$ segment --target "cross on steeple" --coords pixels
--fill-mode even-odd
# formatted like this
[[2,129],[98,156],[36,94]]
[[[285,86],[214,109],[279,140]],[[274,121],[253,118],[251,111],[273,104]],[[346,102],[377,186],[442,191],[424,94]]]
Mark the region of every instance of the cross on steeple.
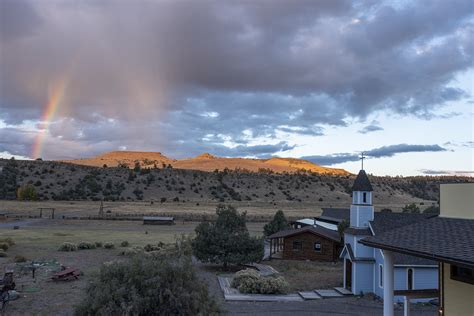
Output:
[[364,170],[364,160],[366,157],[365,155],[364,157],[364,152],[362,152],[361,155],[360,159],[361,161],[361,170]]

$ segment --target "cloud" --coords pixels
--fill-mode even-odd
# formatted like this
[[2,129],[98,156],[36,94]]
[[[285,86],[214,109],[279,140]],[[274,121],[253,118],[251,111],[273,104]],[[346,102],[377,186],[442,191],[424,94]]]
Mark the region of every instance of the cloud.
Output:
[[[354,2],[349,0],[299,1],[297,5],[291,1],[183,1],[97,2],[5,0],[0,2],[0,38],[2,79],[0,83],[0,119],[11,126],[18,126],[28,120],[36,121],[41,118],[53,88],[58,82],[66,82],[64,94],[52,126],[74,121],[64,132],[52,131],[45,147],[46,156],[57,158],[71,154],[70,147],[77,148],[77,152],[102,151],[118,146],[154,148],[163,152],[175,151],[178,143],[185,153],[216,146],[215,139],[204,140],[208,134],[221,135],[218,145],[242,146],[260,137],[272,139],[280,132],[297,135],[319,136],[323,134],[323,126],[345,126],[348,118],[364,119],[378,110],[430,119],[436,117],[438,108],[472,96],[451,82],[458,74],[472,68],[474,59],[472,5],[470,0],[415,2],[394,6],[391,1]],[[29,155],[27,146],[23,149],[9,142],[3,144],[4,150]],[[367,127],[360,132],[374,132],[377,127]],[[145,141],[143,136],[152,134],[156,139]],[[17,137],[24,137],[20,128],[16,128]],[[67,147],[52,147],[67,141]],[[116,125],[107,124],[112,119]]]
[[[363,151],[364,155],[370,158],[378,158],[391,157],[397,154],[405,153],[422,152],[439,152],[447,150],[438,145],[420,145],[400,144],[396,144],[398,145],[393,145],[376,148],[369,150]],[[305,159],[321,165],[332,165],[341,163],[357,161],[360,160],[360,153],[335,153],[337,154],[324,155],[320,155],[306,156],[301,159]]]
[[431,175],[435,176],[440,175],[445,175],[464,176],[474,176],[474,171],[463,171],[443,170],[436,170],[428,169],[424,169],[419,171],[426,175]]
[[381,127],[380,127],[378,122],[373,120],[371,124],[366,126],[360,130],[358,132],[362,134],[365,134],[378,131],[385,130]]

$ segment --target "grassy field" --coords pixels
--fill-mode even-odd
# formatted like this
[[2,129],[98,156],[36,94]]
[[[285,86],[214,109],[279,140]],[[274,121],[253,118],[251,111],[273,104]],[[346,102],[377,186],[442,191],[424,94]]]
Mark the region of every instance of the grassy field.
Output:
[[[125,259],[119,253],[125,249],[119,246],[122,241],[128,241],[131,246],[143,246],[147,244],[155,244],[159,242],[171,243],[182,234],[192,235],[198,222],[177,222],[176,225],[168,226],[143,225],[141,221],[118,221],[74,220],[25,219],[17,221],[0,222],[0,239],[7,238],[12,238],[16,244],[7,251],[8,257],[0,259],[0,266],[5,270],[14,270],[17,287],[21,294],[20,299],[9,303],[7,315],[71,315],[74,309],[74,305],[80,302],[89,280],[91,280],[104,262]],[[49,265],[37,270],[35,279],[32,278],[31,272],[20,273],[20,265],[14,262],[15,256],[25,256],[29,261],[50,262],[54,261],[64,266],[78,268],[85,274],[79,280],[65,283],[59,283],[48,281],[53,271]],[[58,251],[58,247],[64,242],[78,243],[82,241],[91,242],[111,242],[115,244],[115,249],[107,249],[101,248],[71,252],[64,252]],[[262,235],[263,223],[249,223],[248,228],[252,235]],[[14,230],[12,225],[18,225],[20,229]]]
[[[121,217],[151,215],[167,215],[176,217],[178,220],[195,221],[201,221],[204,219],[208,219],[215,215],[215,209],[219,202],[207,202],[203,203],[181,202],[177,203],[167,202],[162,204],[158,202],[153,203],[142,201],[134,202],[104,202],[103,206],[107,216],[112,217]],[[54,208],[56,218],[69,217],[79,217],[98,216],[101,203],[96,201],[12,201],[0,200],[0,212],[5,212],[9,217],[22,216],[20,217],[39,216],[39,208]],[[284,211],[288,219],[292,220],[300,218],[320,216],[322,208],[329,207],[349,208],[351,201],[347,200],[339,203],[323,203],[313,202],[309,203],[283,202],[274,203],[262,202],[239,202],[235,201],[229,204],[237,207],[238,211],[246,211],[248,215],[248,219],[252,221],[268,221],[272,218],[276,211],[280,209]],[[384,208],[389,208],[395,211],[399,210],[406,204],[385,204],[376,202],[376,210],[380,210]],[[46,217],[50,216],[50,211],[44,211],[42,216]],[[430,201],[422,204],[426,207],[431,205]]]

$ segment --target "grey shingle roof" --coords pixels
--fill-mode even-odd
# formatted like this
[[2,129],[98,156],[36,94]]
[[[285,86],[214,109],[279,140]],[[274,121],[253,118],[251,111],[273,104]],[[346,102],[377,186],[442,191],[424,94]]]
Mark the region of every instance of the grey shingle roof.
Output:
[[372,262],[376,260],[374,258],[366,257],[355,257],[354,253],[350,244],[348,243],[346,243],[342,252],[341,255],[343,255],[346,250],[352,262],[353,261],[367,261]]
[[339,223],[343,220],[349,221],[350,217],[350,209],[348,208],[322,208],[322,215],[317,218],[324,221],[330,221]]
[[339,242],[340,240],[340,236],[338,232],[318,226],[319,227],[310,226],[306,226],[298,229],[291,229],[278,232],[267,237],[271,239],[276,238],[282,238],[296,235],[307,232],[323,236],[329,239]]
[[450,218],[435,217],[427,220],[390,230],[374,236],[364,238],[360,242],[365,245],[377,248],[390,250],[404,254],[419,256],[419,257],[438,261],[465,265],[474,267],[474,220]]
[[354,182],[352,189],[352,191],[373,191],[373,189],[371,184],[369,180],[365,171],[364,170],[360,170]]
[[433,217],[438,216],[435,214],[424,214],[402,213],[380,212],[374,212],[374,220],[370,222],[372,228],[376,236],[377,235],[386,231],[408,225]]

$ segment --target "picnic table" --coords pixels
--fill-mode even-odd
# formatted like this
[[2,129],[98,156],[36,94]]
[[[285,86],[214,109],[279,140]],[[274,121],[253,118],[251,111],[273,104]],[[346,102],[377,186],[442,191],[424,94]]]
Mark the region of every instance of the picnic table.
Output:
[[52,279],[54,281],[66,281],[77,280],[81,274],[80,270],[76,268],[67,268],[63,270],[53,274]]

